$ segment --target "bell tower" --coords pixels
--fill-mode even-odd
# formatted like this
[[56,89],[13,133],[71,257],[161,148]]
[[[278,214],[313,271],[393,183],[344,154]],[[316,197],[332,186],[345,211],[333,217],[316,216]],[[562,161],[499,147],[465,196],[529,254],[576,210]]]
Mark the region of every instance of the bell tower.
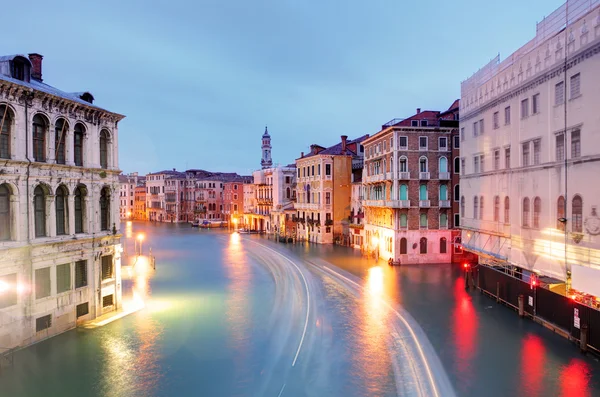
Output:
[[262,169],[272,168],[271,149],[271,138],[268,132],[267,126],[265,127],[265,131],[262,137],[262,154],[261,165]]

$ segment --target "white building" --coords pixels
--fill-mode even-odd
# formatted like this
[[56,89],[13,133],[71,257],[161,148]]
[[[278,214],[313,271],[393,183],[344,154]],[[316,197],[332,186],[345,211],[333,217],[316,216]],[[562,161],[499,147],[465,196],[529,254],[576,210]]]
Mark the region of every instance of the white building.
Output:
[[118,123],[124,116],[95,107],[91,93],[66,93],[42,82],[42,56],[30,53],[29,57],[18,55],[0,57],[0,157],[2,164],[0,175],[0,345],[3,349],[24,346],[72,328],[78,323],[115,310],[121,306],[119,210]]
[[285,211],[292,209],[295,196],[294,188],[295,184],[295,166],[290,165],[286,166],[277,166],[256,171],[253,174],[256,207],[250,221],[250,227],[255,230],[265,231],[274,233],[282,231],[285,227]]
[[534,272],[566,281],[566,286],[600,297],[600,220],[597,209],[600,204],[599,190],[595,182],[600,173],[600,113],[600,1],[570,1],[537,24],[536,36],[501,63],[497,57],[461,85],[461,209],[462,241],[465,248],[480,255],[481,261],[518,266],[524,275]]
[[146,200],[147,202],[146,207],[148,215],[147,218],[150,221],[165,222],[169,221],[166,209],[167,210],[165,188],[167,184],[167,180],[172,176],[176,176],[181,174],[174,169],[172,170],[164,170],[159,172],[151,173],[146,175]]

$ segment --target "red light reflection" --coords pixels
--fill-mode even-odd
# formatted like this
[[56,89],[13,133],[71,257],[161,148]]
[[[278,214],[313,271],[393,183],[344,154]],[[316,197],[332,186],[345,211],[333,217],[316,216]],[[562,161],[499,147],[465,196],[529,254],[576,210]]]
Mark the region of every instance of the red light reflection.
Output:
[[[457,304],[453,312],[453,331],[454,343],[456,351],[454,355],[457,369],[463,379],[467,380],[475,378],[471,364],[476,351],[478,320],[477,314],[473,307],[472,301],[470,296],[465,290],[463,277],[456,279],[454,287],[454,293]],[[465,388],[470,385],[464,384]]]
[[589,383],[591,375],[589,364],[582,360],[578,359],[572,359],[570,363],[562,368],[559,378],[560,386],[560,396],[569,397],[591,396],[589,388]]
[[545,348],[541,339],[537,336],[532,334],[528,334],[523,341],[523,347],[521,351],[522,356],[521,361],[521,389],[525,391],[524,395],[531,396],[541,396],[544,375],[546,355]]

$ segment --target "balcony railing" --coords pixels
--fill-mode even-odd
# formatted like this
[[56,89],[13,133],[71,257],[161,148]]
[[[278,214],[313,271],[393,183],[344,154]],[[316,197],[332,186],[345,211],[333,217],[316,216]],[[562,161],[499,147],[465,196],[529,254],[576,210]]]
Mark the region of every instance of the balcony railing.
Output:
[[439,172],[439,179],[442,180],[449,180],[450,178],[450,173],[448,172]]
[[387,172],[386,175],[386,179],[388,180],[392,180],[393,178],[393,172]]
[[419,179],[422,180],[429,180],[430,178],[430,172],[420,172],[419,175]]
[[430,200],[419,200],[419,207],[422,208],[430,208]]
[[442,208],[450,208],[451,206],[451,201],[449,200],[440,200],[439,203],[439,207]]
[[410,180],[410,172],[399,172],[398,179],[401,180]]
[[363,200],[363,205],[367,207],[381,207],[385,206],[385,200],[365,200],[364,202]]
[[379,174],[375,175],[367,176],[366,179],[367,182],[376,182],[383,181],[385,178],[385,174]]
[[386,201],[386,206],[389,207],[394,208],[398,208],[402,209],[405,208],[410,208],[410,200],[388,200],[390,201]]

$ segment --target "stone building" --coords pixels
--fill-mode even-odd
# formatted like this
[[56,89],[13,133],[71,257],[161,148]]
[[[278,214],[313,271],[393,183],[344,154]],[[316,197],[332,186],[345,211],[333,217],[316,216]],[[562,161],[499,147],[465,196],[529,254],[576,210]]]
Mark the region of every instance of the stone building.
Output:
[[381,130],[364,141],[365,157],[363,179],[365,186],[365,242],[368,251],[376,251],[379,257],[407,263],[448,263],[452,262],[454,220],[451,203],[454,186],[452,180],[452,169],[453,165],[451,144],[458,133],[458,107],[456,101],[447,112],[417,110],[416,114],[403,120],[395,119],[383,125]]
[[354,140],[348,140],[347,136],[343,135],[339,143],[327,148],[315,144],[311,145],[311,152],[307,154],[301,153],[301,157],[296,160],[297,200],[295,204],[297,225],[297,239],[323,244],[344,243],[350,240],[350,223],[353,162],[363,157],[363,142],[369,135],[363,136]]
[[241,228],[243,224],[244,202],[244,185],[252,184],[253,178],[249,176],[236,176],[224,183],[224,189],[223,193],[224,197],[223,203],[224,207],[224,221],[231,222],[235,223]]
[[173,217],[173,213],[167,213],[166,188],[168,179],[173,176],[178,176],[182,174],[175,169],[170,170],[165,170],[153,173],[146,174],[146,201],[147,218],[149,221],[162,222],[170,222]]
[[503,61],[498,56],[461,84],[461,190],[460,205],[463,247],[478,254],[482,263],[509,267],[511,272],[527,279],[533,274],[552,277],[564,283],[563,293],[571,289],[600,297],[600,218],[598,214],[600,199],[595,181],[600,173],[600,114],[597,110],[600,98],[600,5],[597,1],[572,0],[537,24],[535,37]]
[[78,322],[92,319],[121,307],[121,249],[119,229],[118,123],[125,117],[94,105],[94,97],[89,92],[67,93],[44,83],[42,79],[42,56],[38,54],[0,56],[0,243],[0,346],[5,349],[24,346],[75,327]]

